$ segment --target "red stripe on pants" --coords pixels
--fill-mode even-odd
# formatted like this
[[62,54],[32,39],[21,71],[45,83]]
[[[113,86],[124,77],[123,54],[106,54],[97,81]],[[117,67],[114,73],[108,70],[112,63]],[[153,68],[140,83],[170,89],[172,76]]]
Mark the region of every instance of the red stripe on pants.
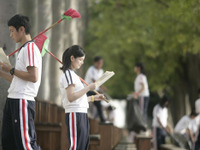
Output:
[[22,99],[22,106],[23,120],[23,124],[24,134],[25,142],[27,150],[30,150],[28,146],[28,143],[26,131],[26,120],[25,107],[25,101],[26,100]]
[[72,113],[72,131],[73,141],[73,145],[72,150],[76,149],[75,148],[76,143],[75,142],[75,128],[74,117],[74,113]]

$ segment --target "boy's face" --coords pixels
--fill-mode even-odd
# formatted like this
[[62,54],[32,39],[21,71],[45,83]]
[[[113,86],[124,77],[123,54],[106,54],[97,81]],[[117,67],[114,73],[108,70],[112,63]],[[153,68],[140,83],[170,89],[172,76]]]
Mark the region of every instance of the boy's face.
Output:
[[23,30],[21,26],[18,31],[17,31],[15,27],[11,26],[9,26],[10,36],[14,42],[15,41],[17,43],[21,41],[23,34],[22,30]]
[[103,59],[98,60],[100,61],[94,63],[95,68],[100,69],[103,67]]
[[164,103],[166,104],[164,106],[167,108],[169,105],[168,101]]

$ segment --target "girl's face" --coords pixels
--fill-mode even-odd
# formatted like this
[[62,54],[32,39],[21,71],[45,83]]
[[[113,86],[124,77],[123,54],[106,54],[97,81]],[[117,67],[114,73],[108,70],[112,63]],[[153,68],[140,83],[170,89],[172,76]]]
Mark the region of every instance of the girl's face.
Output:
[[136,73],[140,73],[140,68],[136,66],[134,68],[134,72]]
[[74,58],[74,56],[71,56],[71,68],[75,70],[80,68],[84,63],[85,56],[81,57]]

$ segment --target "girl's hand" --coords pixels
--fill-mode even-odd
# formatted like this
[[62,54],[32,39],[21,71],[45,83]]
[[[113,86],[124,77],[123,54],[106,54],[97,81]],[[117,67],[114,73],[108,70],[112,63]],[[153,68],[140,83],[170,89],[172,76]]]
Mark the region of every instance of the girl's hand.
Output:
[[89,90],[92,91],[96,89],[96,83],[92,83],[88,85]]
[[94,95],[95,102],[96,101],[104,100],[105,98],[106,97],[102,94],[97,94],[99,95]]
[[136,99],[138,99],[138,93],[134,92],[133,94],[133,98]]

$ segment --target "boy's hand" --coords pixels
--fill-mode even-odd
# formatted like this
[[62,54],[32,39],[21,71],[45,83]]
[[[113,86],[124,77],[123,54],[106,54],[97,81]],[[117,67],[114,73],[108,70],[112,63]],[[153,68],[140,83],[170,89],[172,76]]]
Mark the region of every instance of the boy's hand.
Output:
[[6,72],[10,72],[10,71],[12,68],[12,66],[6,63],[4,63],[0,62],[1,69]]

